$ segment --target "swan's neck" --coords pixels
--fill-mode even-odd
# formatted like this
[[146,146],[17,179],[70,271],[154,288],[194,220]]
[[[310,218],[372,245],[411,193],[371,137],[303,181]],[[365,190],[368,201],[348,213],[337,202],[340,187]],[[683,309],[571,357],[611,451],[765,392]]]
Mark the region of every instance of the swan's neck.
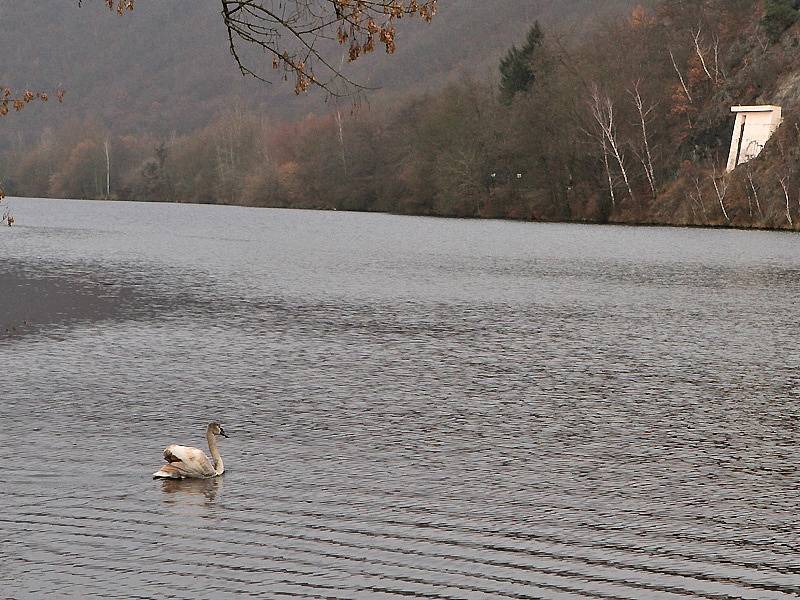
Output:
[[215,475],[221,475],[224,471],[224,466],[222,458],[217,447],[215,436],[208,429],[207,434],[207,441],[210,452],[214,462]]

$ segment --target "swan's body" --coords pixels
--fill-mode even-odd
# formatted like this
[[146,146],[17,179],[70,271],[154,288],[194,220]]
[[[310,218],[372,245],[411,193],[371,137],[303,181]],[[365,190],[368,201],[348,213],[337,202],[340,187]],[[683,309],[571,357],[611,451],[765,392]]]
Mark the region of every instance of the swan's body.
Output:
[[209,450],[213,459],[213,463],[201,449],[197,448],[179,445],[171,445],[164,449],[164,457],[168,464],[153,474],[153,478],[161,478],[178,479],[191,478],[204,479],[218,476],[224,473],[224,464],[216,444],[216,435],[228,437],[220,425],[216,423],[210,423],[207,429],[206,436]]

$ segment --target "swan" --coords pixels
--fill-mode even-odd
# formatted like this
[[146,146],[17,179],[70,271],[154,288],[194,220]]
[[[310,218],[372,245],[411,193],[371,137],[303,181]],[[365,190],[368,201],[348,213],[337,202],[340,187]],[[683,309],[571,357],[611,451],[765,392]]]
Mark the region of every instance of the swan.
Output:
[[224,473],[224,464],[216,444],[216,436],[228,437],[221,426],[217,422],[213,422],[208,425],[206,432],[206,437],[209,450],[214,461],[213,464],[201,449],[173,444],[164,449],[164,457],[168,464],[163,466],[153,474],[153,478],[178,479],[190,478],[203,479],[219,476]]

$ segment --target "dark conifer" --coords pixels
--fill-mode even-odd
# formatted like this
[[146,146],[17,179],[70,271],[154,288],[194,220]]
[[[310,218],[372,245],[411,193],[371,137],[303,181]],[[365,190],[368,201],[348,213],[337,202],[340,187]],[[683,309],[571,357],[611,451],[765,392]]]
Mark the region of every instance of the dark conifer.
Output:
[[798,0],[767,0],[765,6],[765,15],[762,20],[761,23],[770,39],[773,43],[778,41],[784,31],[793,25],[800,17],[800,13],[798,10],[800,3]]
[[501,79],[500,84],[501,99],[504,103],[510,104],[516,94],[528,91],[535,81],[536,77],[533,67],[533,58],[536,51],[543,43],[543,35],[538,20],[529,31],[524,45],[519,50],[515,45],[510,49],[505,57],[501,59],[500,66]]

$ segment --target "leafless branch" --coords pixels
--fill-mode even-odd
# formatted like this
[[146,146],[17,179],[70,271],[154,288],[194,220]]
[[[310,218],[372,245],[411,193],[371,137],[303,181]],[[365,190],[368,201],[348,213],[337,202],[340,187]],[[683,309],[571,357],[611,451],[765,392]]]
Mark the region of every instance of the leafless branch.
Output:
[[295,77],[295,92],[299,94],[314,86],[325,90],[330,96],[339,97],[365,88],[344,75],[342,68],[330,60],[329,42],[333,40],[340,45],[347,47],[348,60],[353,61],[366,54],[373,52],[377,43],[383,45],[387,53],[395,52],[396,21],[404,16],[415,16],[429,22],[436,13],[436,0],[279,0],[221,0],[222,15],[228,34],[229,50],[242,74],[266,82],[270,80],[265,71],[244,54],[244,47],[258,50],[270,58],[272,69],[279,71],[284,78]]
[[698,28],[693,37],[695,52],[699,59],[702,67],[709,80],[716,84],[716,82],[709,70],[705,60],[704,51],[701,47],[700,42],[702,34],[702,29],[699,25]]
[[672,49],[669,49],[669,53],[674,69],[677,74],[685,94],[690,103],[693,103],[693,100],[685,81],[683,76],[678,66],[673,53]]
[[790,200],[788,188],[788,178],[789,177],[785,176],[778,179],[784,193],[786,202],[786,212],[785,212],[787,220],[790,226],[793,226],[793,221],[790,210]]
[[755,202],[758,213],[763,219],[763,212],[761,207],[759,198],[757,190],[754,181],[752,170],[747,162],[747,176],[750,188],[752,192],[753,198]]
[[[689,192],[689,196],[693,203],[699,208],[700,208],[703,215],[704,222],[708,221],[705,205],[703,199],[703,195],[699,177],[695,176],[693,179],[694,186],[695,188],[695,192]],[[694,214],[694,209],[692,209]]]
[[603,145],[604,155],[607,151],[615,159],[626,186],[631,201],[635,201],[634,195],[625,164],[624,153],[618,141],[615,122],[614,106],[612,101],[608,96],[602,95],[598,87],[594,85],[591,91],[590,106],[592,116],[600,130],[600,137],[604,139]]
[[723,216],[729,224],[731,221],[725,206],[724,201],[729,185],[729,181],[724,174],[719,178],[718,174],[716,162],[712,162],[712,175],[711,179]]
[[[273,70],[278,70],[284,79],[295,77],[295,93],[300,94],[313,86],[325,90],[329,96],[338,97],[366,88],[350,79],[328,58],[329,54],[324,42],[334,41],[343,46],[348,45],[348,59],[352,61],[375,50],[376,44],[382,44],[390,55],[395,51],[396,22],[403,17],[417,17],[429,22],[437,12],[437,0],[220,0],[222,17],[226,28],[230,52],[241,73],[266,83],[271,79],[258,59],[252,59],[247,48],[257,50],[267,57]],[[134,0],[103,0],[107,7],[121,15],[134,9]]]
[[640,92],[640,81],[637,81],[632,90],[627,90],[634,101],[640,121],[642,140],[643,154],[639,155],[639,159],[643,166],[653,199],[657,197],[655,174],[647,127],[648,118],[655,109],[657,105],[652,105],[646,108]]

